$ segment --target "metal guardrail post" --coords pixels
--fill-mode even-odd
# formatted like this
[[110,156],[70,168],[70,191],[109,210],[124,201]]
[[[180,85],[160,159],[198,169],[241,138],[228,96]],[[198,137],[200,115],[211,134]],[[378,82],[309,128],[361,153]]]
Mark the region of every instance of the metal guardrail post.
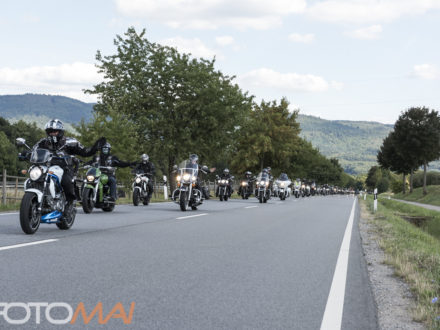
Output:
[[4,167],[3,172],[3,177],[2,194],[2,204],[5,205],[6,205],[6,187],[7,179],[6,174],[6,170]]

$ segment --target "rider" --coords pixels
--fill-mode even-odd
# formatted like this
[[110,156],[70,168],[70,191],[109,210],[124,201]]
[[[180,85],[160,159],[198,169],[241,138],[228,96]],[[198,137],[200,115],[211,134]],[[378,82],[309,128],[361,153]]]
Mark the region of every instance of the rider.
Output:
[[155,174],[155,167],[153,163],[149,161],[149,156],[146,154],[142,154],[141,157],[141,162],[139,163],[135,163],[132,165],[136,165],[135,170],[135,172],[139,172],[143,173],[149,177],[148,185],[149,189],[148,200],[150,200],[153,193],[153,185],[152,180]]
[[[94,145],[90,148],[86,148],[74,138],[64,136],[65,129],[63,123],[57,119],[52,119],[46,123],[45,130],[47,137],[40,140],[32,149],[40,148],[47,149],[60,156],[65,155],[77,155],[87,157],[94,155],[98,151],[99,147],[105,143],[106,139],[102,137],[96,141]],[[58,164],[64,171],[61,183],[66,196],[67,204],[64,211],[65,215],[69,213],[74,205],[74,202],[76,198],[74,188],[74,177],[75,173],[74,168],[75,164],[64,161]]]
[[[121,160],[116,156],[110,154],[111,148],[111,144],[107,142],[102,145],[99,160],[99,165],[102,166],[121,167],[121,168],[129,166],[133,164],[130,162],[125,162]],[[110,187],[110,195],[113,201],[116,201],[117,197],[117,189],[116,178],[114,173],[108,173],[108,183]]]
[[[252,178],[252,172],[248,171],[246,171],[244,175],[244,180],[248,182],[248,188],[251,192],[251,185],[254,180],[254,178]],[[241,195],[242,186],[240,185],[238,190],[238,194]]]
[[[228,168],[226,168],[223,170],[223,174],[220,176],[220,180],[224,179],[225,180],[231,180],[231,177],[230,172]],[[228,191],[228,195],[229,197],[231,196],[233,192],[233,188],[231,182],[230,183],[227,187]],[[216,197],[218,197],[219,191],[219,186],[217,186],[216,193]]]

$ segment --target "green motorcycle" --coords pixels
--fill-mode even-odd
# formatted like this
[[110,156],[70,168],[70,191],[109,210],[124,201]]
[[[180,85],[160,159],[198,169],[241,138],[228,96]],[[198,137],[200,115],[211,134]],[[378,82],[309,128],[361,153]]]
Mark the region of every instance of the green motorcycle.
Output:
[[92,166],[88,165],[83,168],[87,169],[86,178],[83,185],[81,202],[84,213],[91,213],[94,208],[100,208],[106,212],[112,212],[115,206],[115,202],[110,195],[110,187],[108,184],[108,175],[114,175],[115,169],[114,167],[106,166]]

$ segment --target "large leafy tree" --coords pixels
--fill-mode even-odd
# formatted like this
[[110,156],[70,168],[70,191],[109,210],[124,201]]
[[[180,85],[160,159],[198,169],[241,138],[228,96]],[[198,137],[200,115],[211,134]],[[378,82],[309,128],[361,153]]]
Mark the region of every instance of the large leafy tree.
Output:
[[417,166],[424,165],[424,177],[423,194],[427,195],[426,184],[426,172],[428,163],[440,157],[440,118],[438,112],[424,107],[413,107],[401,114],[395,124],[395,137],[400,150],[405,149],[407,154],[406,163],[413,163],[415,159]]
[[275,101],[269,102],[262,101],[260,105],[254,105],[253,109],[243,126],[240,130],[233,156],[232,163],[234,170],[241,172],[251,169],[255,171],[261,170],[264,167],[270,166],[276,168],[287,168],[289,165],[289,160],[292,155],[299,150],[298,144],[300,140],[299,135],[300,130],[297,120],[297,111],[290,112],[288,108],[289,104],[286,98],[282,98],[279,104]]
[[[181,54],[176,49],[149,42],[145,36],[145,29],[140,34],[130,27],[123,37],[117,36],[114,42],[117,50],[114,55],[104,56],[98,51],[96,56],[98,69],[105,77],[103,81],[86,92],[98,95],[99,100],[94,109],[96,115],[108,118],[116,118],[125,125],[121,129],[129,128],[137,140],[139,153],[147,152],[153,160],[164,173],[170,173],[174,164],[192,153],[197,153],[202,159],[214,162],[223,156],[236,137],[237,129],[250,111],[252,99],[233,82],[234,77],[225,76],[214,68],[215,59],[209,60],[192,58],[189,54]],[[110,141],[117,145],[121,140]]]

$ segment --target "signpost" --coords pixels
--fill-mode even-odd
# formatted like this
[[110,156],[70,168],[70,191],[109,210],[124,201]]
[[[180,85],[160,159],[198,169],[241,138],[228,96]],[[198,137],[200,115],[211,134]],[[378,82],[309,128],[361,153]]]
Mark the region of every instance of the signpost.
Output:
[[374,191],[374,212],[378,211],[377,210],[377,188],[375,188]]

